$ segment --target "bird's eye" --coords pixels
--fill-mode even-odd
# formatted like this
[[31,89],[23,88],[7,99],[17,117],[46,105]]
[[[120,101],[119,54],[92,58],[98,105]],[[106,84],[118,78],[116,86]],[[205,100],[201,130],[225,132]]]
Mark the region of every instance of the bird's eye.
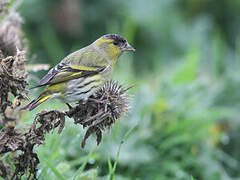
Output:
[[118,45],[120,43],[118,41],[114,41],[113,43],[114,45]]

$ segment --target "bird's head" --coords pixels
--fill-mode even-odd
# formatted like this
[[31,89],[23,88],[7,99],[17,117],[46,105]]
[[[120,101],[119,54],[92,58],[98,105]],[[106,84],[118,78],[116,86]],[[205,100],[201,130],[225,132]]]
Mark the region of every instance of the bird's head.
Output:
[[98,48],[106,54],[110,60],[115,60],[123,53],[121,52],[128,51],[135,51],[135,48],[134,48],[129,44],[125,38],[120,35],[116,34],[108,34],[101,37],[94,42]]

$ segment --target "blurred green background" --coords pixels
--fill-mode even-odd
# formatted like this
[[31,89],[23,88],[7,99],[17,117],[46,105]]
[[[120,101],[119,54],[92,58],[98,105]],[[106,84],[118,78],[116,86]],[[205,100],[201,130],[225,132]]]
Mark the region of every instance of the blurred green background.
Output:
[[[49,63],[52,67],[68,54],[89,44],[103,34],[112,33],[118,33],[124,36],[137,50],[134,54],[128,53],[122,55],[116,66],[113,78],[126,85],[136,84],[130,92],[133,96],[132,109],[128,116],[117,122],[110,131],[104,133],[103,142],[96,148],[95,137],[91,137],[87,142],[85,149],[81,149],[80,144],[86,130],[69,122],[60,136],[56,132],[47,136],[46,144],[36,149],[40,157],[39,174],[39,179],[72,179],[76,176],[78,179],[155,180],[229,180],[240,179],[240,132],[240,75],[240,0],[123,0],[119,1],[111,0],[24,0],[19,10],[25,22],[23,28],[29,47],[29,64]],[[26,114],[24,119],[32,119],[36,113],[43,109],[67,109],[65,105],[53,100],[42,105],[31,113]],[[30,74],[30,79],[33,85],[47,72],[45,71]],[[39,92],[31,91],[32,98],[36,97]],[[118,157],[117,153],[122,140],[123,142]],[[118,163],[115,171],[112,165]]]

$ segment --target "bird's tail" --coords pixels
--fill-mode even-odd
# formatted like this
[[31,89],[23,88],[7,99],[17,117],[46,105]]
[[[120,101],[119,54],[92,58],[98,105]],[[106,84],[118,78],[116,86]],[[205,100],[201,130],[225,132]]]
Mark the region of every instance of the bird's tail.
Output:
[[37,107],[39,105],[49,99],[52,95],[45,92],[46,93],[43,93],[37,98],[32,101],[27,105],[20,109],[21,110],[27,110],[31,111]]

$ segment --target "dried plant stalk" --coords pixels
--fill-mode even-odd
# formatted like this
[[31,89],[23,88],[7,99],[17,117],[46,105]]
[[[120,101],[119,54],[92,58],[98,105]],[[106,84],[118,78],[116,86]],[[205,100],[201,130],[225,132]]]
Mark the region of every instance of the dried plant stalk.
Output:
[[[25,51],[18,50],[23,48],[22,37],[20,28],[23,21],[20,17],[15,11],[11,11],[11,13],[7,14],[2,23],[0,27],[0,91],[0,126],[4,126],[7,122],[12,121],[16,121],[18,113],[15,112],[15,109],[21,104],[21,100],[27,98],[27,92],[25,88],[27,84],[26,77],[27,79],[27,73],[25,69],[26,58],[25,55]],[[7,1],[0,3],[0,9],[6,9],[4,5],[6,5]],[[15,99],[9,99],[13,95]]]
[[61,133],[65,125],[65,117],[73,118],[75,124],[79,124],[87,128],[87,130],[81,144],[82,148],[84,148],[87,138],[95,132],[97,136],[97,144],[101,143],[102,135],[102,131],[110,128],[114,123],[128,112],[130,99],[126,92],[127,92],[129,88],[124,88],[116,82],[109,81],[93,95],[89,98],[87,102],[78,102],[78,105],[74,107],[69,106],[69,110],[64,112],[56,111],[58,110],[47,111],[43,111],[36,115],[36,117],[33,123],[28,132],[22,133],[17,132],[14,126],[10,126],[0,131],[0,154],[8,152],[13,152],[17,150],[21,151],[20,155],[16,158],[15,171],[13,174],[12,178],[24,175],[29,169],[29,178],[31,177],[36,178],[37,168],[39,161],[37,154],[33,151],[35,145],[39,145],[44,143],[46,134],[55,129],[58,128],[58,133]]
[[[21,104],[21,100],[27,98],[27,92],[24,88],[28,85],[26,80],[27,74],[24,66],[26,61],[25,54],[23,51],[17,51],[16,55],[14,56],[9,56],[5,58],[0,59],[0,90],[1,88],[0,95],[0,114],[2,114],[2,116],[0,116],[0,125],[5,125],[8,121],[12,121],[16,120],[17,113],[16,115],[15,113],[15,109]],[[14,99],[12,102],[10,99],[11,93],[14,97]]]

